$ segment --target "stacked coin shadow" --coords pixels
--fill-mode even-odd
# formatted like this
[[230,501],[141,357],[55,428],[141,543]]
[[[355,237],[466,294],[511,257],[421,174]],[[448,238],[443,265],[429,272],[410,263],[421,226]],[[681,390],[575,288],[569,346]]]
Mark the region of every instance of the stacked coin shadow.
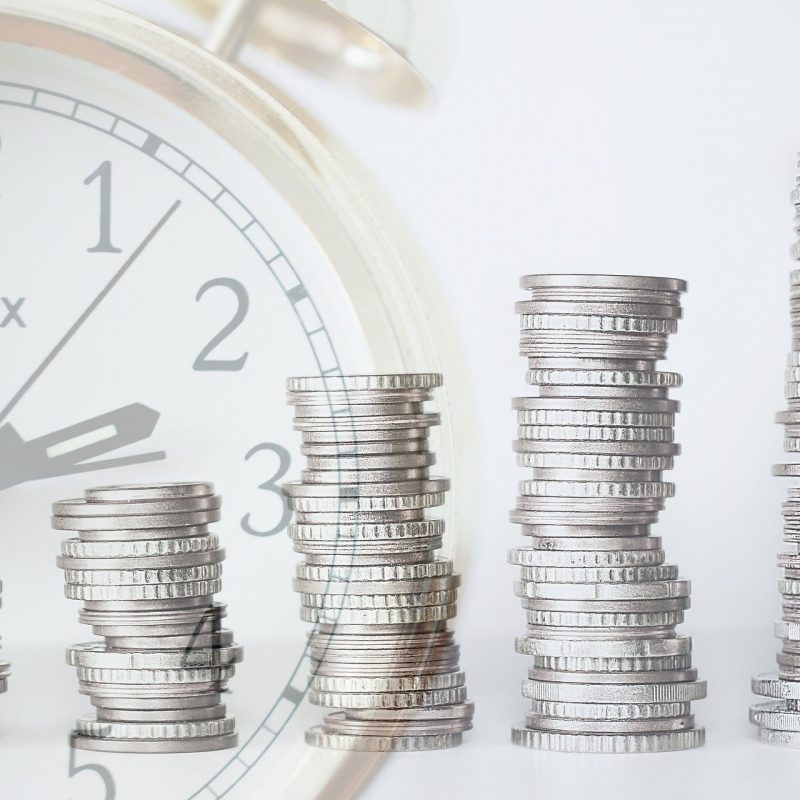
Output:
[[459,580],[450,561],[435,557],[444,533],[444,520],[427,518],[427,510],[443,505],[449,481],[428,476],[435,459],[429,447],[429,430],[439,423],[439,415],[423,409],[442,379],[436,374],[397,374],[288,379],[288,402],[295,408],[294,428],[301,432],[305,466],[300,481],[283,487],[295,515],[289,530],[296,551],[305,557],[296,569],[294,588],[301,596],[301,619],[315,624],[308,641],[311,666],[309,701],[335,711],[305,734],[308,744],[331,749],[373,751],[438,750],[458,745],[472,724],[473,706],[468,700],[464,674],[459,667],[459,649],[447,621],[455,617]]
[[[782,641],[777,656],[778,672],[755,676],[752,681],[753,693],[769,699],[750,706],[750,721],[757,726],[759,738],[763,742],[800,749],[800,546],[800,487],[791,487],[783,507],[784,527],[784,539],[791,551],[779,554],[778,565],[784,572],[778,583],[782,601],[782,617],[775,625],[775,636]],[[776,421],[784,426],[784,451],[792,455],[800,453],[800,269],[790,274],[790,301],[792,336],[785,375],[785,394],[788,408],[776,415]],[[773,467],[773,475],[794,478],[800,477],[800,464],[780,464]],[[795,248],[795,257],[800,258],[800,251]]]
[[531,297],[515,306],[521,320],[520,354],[527,358],[531,396],[514,400],[519,432],[514,447],[519,465],[532,471],[520,484],[516,509],[510,515],[531,544],[510,550],[510,561],[521,568],[521,580],[514,586],[527,616],[527,635],[517,639],[516,650],[532,659],[522,695],[532,701],[524,723],[512,729],[515,744],[543,750],[608,753],[673,751],[702,745],[705,730],[696,727],[690,703],[705,696],[706,688],[691,663],[691,638],[675,633],[690,602],[690,585],[666,559],[660,540],[650,530],[675,486],[662,478],[679,451],[672,432],[678,402],[668,397],[669,389],[681,385],[679,374],[657,370],[656,362],[666,357],[668,336],[677,331],[685,282],[676,279],[604,275],[530,275],[520,281]]
[[67,662],[77,668],[80,692],[89,696],[96,712],[79,719],[70,739],[74,747],[99,751],[149,753],[202,752],[236,746],[235,720],[228,716],[222,697],[243,653],[230,632],[221,626],[227,608],[213,599],[220,589],[224,550],[209,525],[220,520],[221,500],[210,483],[176,483],[172,484],[99,487],[86,490],[83,498],[53,504],[53,528],[78,534],[62,542],[58,565],[64,570],[66,597],[84,602],[78,618],[105,641],[77,644],[67,651]]

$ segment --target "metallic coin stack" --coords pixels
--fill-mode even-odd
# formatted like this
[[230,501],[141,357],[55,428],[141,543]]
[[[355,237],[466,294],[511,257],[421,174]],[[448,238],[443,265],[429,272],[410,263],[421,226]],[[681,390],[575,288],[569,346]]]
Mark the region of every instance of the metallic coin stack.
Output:
[[[778,566],[783,569],[783,576],[779,581],[779,590],[782,596],[782,619],[775,624],[775,634],[782,642],[777,658],[778,673],[760,675],[752,679],[752,692],[770,699],[750,706],[750,721],[757,726],[760,740],[768,743],[800,748],[800,546],[800,487],[791,487],[783,507],[784,525],[784,538],[793,552],[781,553],[778,558]],[[790,274],[790,300],[792,337],[785,378],[785,394],[789,408],[777,414],[776,421],[784,426],[784,451],[791,454],[800,453],[800,269]],[[800,464],[781,464],[773,467],[773,475],[794,478],[800,477]],[[795,257],[800,258],[800,250],[795,248]],[[800,203],[800,195],[795,199]]]
[[704,743],[704,730],[696,727],[689,703],[706,695],[691,664],[691,640],[674,632],[689,604],[690,586],[665,559],[660,539],[650,535],[650,527],[675,487],[662,479],[679,450],[672,437],[677,401],[668,398],[668,388],[680,386],[680,375],[656,370],[656,362],[666,356],[668,335],[676,331],[685,282],[673,279],[604,275],[530,275],[520,281],[532,296],[515,307],[521,318],[521,355],[528,358],[527,382],[534,388],[531,396],[515,399],[519,437],[514,445],[519,465],[533,470],[528,480],[520,481],[517,507],[510,516],[532,544],[510,551],[510,561],[521,568],[521,581],[514,586],[527,616],[528,634],[516,641],[517,651],[533,658],[522,694],[533,702],[525,722],[512,730],[514,743],[537,749],[580,752],[649,752],[687,749]]
[[76,645],[67,651],[67,661],[77,668],[81,694],[89,695],[97,713],[79,719],[71,740],[76,748],[117,752],[162,753],[210,751],[236,746],[235,720],[228,716],[220,698],[242,655],[229,630],[221,628],[226,606],[214,602],[213,595],[220,590],[224,551],[208,525],[219,520],[221,500],[210,483],[177,483],[171,484],[101,487],[86,490],[84,499],[56,502],[53,507],[53,528],[78,533],[78,537],[63,541],[57,563],[65,571],[65,595],[84,602],[79,619],[105,640]]
[[[0,661],[0,694],[6,693],[8,686],[8,679],[11,673],[11,664],[4,661]],[[0,580],[0,607],[2,607],[2,583]]]
[[435,551],[442,545],[443,520],[426,518],[426,509],[443,505],[449,481],[428,476],[435,459],[429,449],[428,430],[439,422],[439,415],[423,410],[442,377],[434,374],[401,374],[289,379],[288,400],[295,408],[295,428],[302,433],[306,467],[299,482],[284,486],[296,517],[289,530],[296,551],[304,555],[293,586],[302,596],[302,619],[316,624],[308,642],[312,666],[310,701],[323,707],[341,709],[305,734],[308,744],[335,749],[381,751],[441,749],[461,744],[463,732],[471,728],[473,706],[468,702],[464,673],[459,670],[459,648],[447,623],[455,616],[458,581],[450,561],[436,558]]

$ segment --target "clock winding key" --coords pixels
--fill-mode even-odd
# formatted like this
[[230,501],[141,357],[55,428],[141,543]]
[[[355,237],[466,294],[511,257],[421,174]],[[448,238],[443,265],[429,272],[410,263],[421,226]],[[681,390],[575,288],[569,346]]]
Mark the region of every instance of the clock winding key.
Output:
[[63,540],[57,564],[65,571],[65,596],[83,601],[79,619],[105,640],[75,645],[67,651],[67,662],[76,667],[81,693],[90,696],[96,714],[80,718],[70,740],[75,747],[90,750],[139,753],[199,752],[229,748],[237,744],[236,724],[220,700],[243,655],[231,632],[221,627],[227,609],[212,598],[220,588],[225,551],[207,525],[220,519],[221,500],[210,483],[177,483],[169,484],[100,487],[87,489],[83,498],[53,504],[53,528],[78,533],[78,538]]

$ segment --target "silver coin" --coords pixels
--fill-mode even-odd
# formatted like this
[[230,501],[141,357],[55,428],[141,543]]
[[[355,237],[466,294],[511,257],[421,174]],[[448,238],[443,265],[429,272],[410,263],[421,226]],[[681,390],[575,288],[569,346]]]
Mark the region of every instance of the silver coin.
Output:
[[666,555],[662,549],[642,550],[572,550],[550,549],[516,548],[509,551],[509,563],[521,566],[523,570],[523,578],[532,579],[533,573],[524,572],[529,569],[579,569],[583,570],[644,568],[662,564]]
[[363,721],[436,721],[454,719],[469,719],[475,714],[474,702],[462,702],[456,704],[427,707],[411,707],[394,709],[386,708],[349,709],[344,712],[347,718]]
[[69,583],[64,586],[65,595],[68,599],[91,601],[122,601],[126,602],[144,600],[179,599],[211,595],[222,590],[222,584],[220,579],[188,581],[182,583],[162,584],[120,585],[82,585]]
[[92,571],[99,570],[127,572],[141,570],[154,570],[174,568],[194,568],[209,565],[220,565],[225,559],[226,553],[223,548],[201,552],[190,552],[164,556],[154,556],[134,558],[69,558],[61,556],[57,558],[57,566],[65,570],[78,571]]
[[410,608],[384,609],[323,609],[302,607],[300,615],[303,620],[307,622],[352,625],[373,625],[406,624],[441,621],[451,619],[456,616],[456,608],[455,603],[445,605]]
[[397,709],[410,708],[418,708],[434,706],[444,706],[464,703],[467,698],[467,688],[462,685],[453,688],[438,690],[386,693],[334,693],[309,690],[308,696],[311,703],[322,706],[342,709],[361,708]]
[[573,298],[575,290],[593,289],[599,291],[618,290],[636,292],[656,292],[668,295],[686,292],[688,287],[685,281],[678,279],[659,277],[623,275],[589,274],[532,274],[520,278],[520,288],[538,291],[544,289],[563,288],[568,290],[568,296]]
[[292,377],[287,379],[286,386],[287,392],[299,394],[313,392],[346,391],[400,391],[418,389],[430,390],[442,386],[443,380],[442,375],[437,373],[399,373],[395,374],[371,375],[331,375],[324,377]]
[[395,429],[406,430],[418,430],[432,427],[440,424],[441,418],[438,413],[420,413],[416,414],[400,414],[393,416],[370,417],[368,416],[356,417],[346,414],[331,418],[295,418],[293,426],[295,430],[304,433],[322,433],[338,435],[342,432],[355,431],[371,431],[374,436],[378,434],[382,435],[383,431]]
[[673,581],[678,577],[678,566],[671,563],[651,566],[625,567],[552,567],[548,566],[532,567],[523,567],[521,573],[522,580],[526,582],[563,584],[637,584],[650,582]]
[[211,533],[207,524],[185,526],[135,529],[123,528],[112,530],[90,530],[82,529],[78,531],[80,541],[85,544],[100,544],[117,545],[122,542],[139,544],[173,539],[178,540],[189,538],[205,537]]
[[421,580],[448,576],[453,574],[453,562],[445,559],[437,559],[434,561],[417,564],[383,565],[360,567],[356,566],[350,567],[346,566],[338,567],[332,566],[300,564],[296,567],[296,578],[303,580],[326,581],[336,580],[347,581],[376,581],[387,580],[392,581]]
[[145,710],[137,709],[97,708],[97,722],[132,722],[137,723],[198,721],[223,719],[228,711],[223,703],[204,707],[190,708]]
[[317,404],[295,403],[294,416],[296,421],[335,420],[347,424],[352,420],[354,425],[361,424],[361,418],[377,416],[386,417],[393,417],[417,415],[422,413],[423,402],[415,401],[405,396],[400,396],[392,400],[367,402],[356,402],[355,398],[346,401],[333,404],[323,403]]
[[355,459],[392,456],[404,454],[411,454],[430,455],[427,451],[429,444],[428,438],[423,436],[419,438],[370,442],[361,442],[326,444],[305,444],[301,446],[301,453],[309,458],[308,464],[311,458],[342,459]]
[[73,517],[81,519],[103,517],[130,517],[193,513],[211,510],[218,510],[221,506],[221,497],[216,495],[160,500],[148,500],[125,502],[91,502],[82,498],[55,502],[52,506],[52,513],[55,518]]
[[705,740],[704,729],[695,729],[662,733],[622,734],[581,734],[537,731],[524,727],[515,727],[512,731],[512,740],[514,744],[536,749],[564,752],[605,753],[627,753],[664,752],[684,750],[702,746]]
[[691,653],[691,638],[683,636],[675,636],[668,638],[646,639],[607,639],[601,640],[571,639],[538,639],[529,636],[516,639],[516,648],[518,652],[533,656],[541,656],[583,658],[651,658],[687,655]]
[[619,537],[610,538],[600,537],[593,538],[587,537],[576,538],[558,537],[532,537],[533,550],[546,551],[595,551],[612,552],[616,550],[623,551],[646,551],[661,552],[661,538],[653,536],[641,537]]
[[210,496],[214,494],[214,484],[207,482],[181,482],[165,484],[138,484],[96,487],[85,489],[84,496],[87,501],[104,503],[131,502],[143,500],[168,500]]
[[110,684],[120,686],[125,684],[142,686],[159,685],[187,685],[225,682],[235,674],[235,667],[231,665],[209,667],[153,669],[85,667],[78,665],[76,669],[79,681],[87,683]]
[[198,633],[195,627],[191,632],[180,635],[138,636],[121,637],[105,636],[105,644],[111,649],[138,650],[183,650],[227,647],[233,644],[233,632],[229,630],[218,630],[206,633]]
[[442,519],[432,519],[416,522],[392,524],[352,525],[311,525],[289,524],[288,531],[290,538],[296,541],[337,542],[342,541],[375,542],[425,538],[435,538],[443,535],[445,526]]
[[690,582],[683,580],[669,580],[656,582],[612,583],[583,583],[519,582],[515,584],[515,594],[521,598],[581,601],[624,601],[655,600],[688,597],[691,591]]
[[575,441],[589,442],[640,443],[673,443],[674,431],[672,427],[645,427],[554,425],[528,424],[518,424],[517,435],[519,440],[535,442],[544,441],[565,443]]
[[449,490],[450,484],[448,480],[440,478],[433,478],[422,481],[402,481],[391,483],[371,485],[355,484],[308,486],[304,484],[291,482],[283,485],[283,491],[292,501],[307,500],[323,501],[327,499],[346,500],[374,499],[407,498],[444,493]]
[[689,607],[690,601],[688,597],[679,597],[656,600],[574,600],[539,598],[522,598],[520,602],[523,608],[536,611],[584,612],[597,614],[602,613],[620,614],[647,613],[657,613],[681,611]]
[[61,559],[75,561],[116,561],[129,559],[172,558],[177,556],[196,555],[221,551],[218,537],[211,533],[199,536],[164,539],[151,539],[136,541],[115,541],[93,542],[71,539],[61,541]]
[[221,694],[213,692],[196,694],[182,695],[170,697],[160,696],[141,696],[133,697],[124,695],[114,696],[91,695],[91,704],[98,709],[97,716],[111,712],[124,714],[129,713],[137,713],[184,712],[220,708]]
[[440,578],[434,578],[416,581],[376,581],[368,582],[346,581],[302,581],[294,578],[293,585],[294,590],[299,593],[336,595],[340,594],[357,595],[391,595],[428,593],[438,591],[452,591],[460,586],[460,576],[453,575]]
[[683,381],[678,373],[653,371],[598,370],[588,369],[560,370],[534,369],[527,372],[527,382],[537,384],[615,386],[639,386],[663,388],[669,388],[680,387]]
[[456,733],[432,735],[394,736],[369,736],[345,735],[326,732],[324,725],[309,729],[305,735],[306,743],[312,746],[329,749],[375,752],[407,752],[443,749],[458,746],[462,743],[462,733]]
[[[158,528],[158,534],[149,534],[153,538],[166,538],[163,529],[172,529],[184,527],[200,527],[219,521],[221,517],[219,508],[182,513],[167,513],[146,515],[93,517],[83,516],[52,516],[52,527],[57,530],[80,531],[82,535],[88,532],[116,532],[119,538],[124,539],[128,538],[128,530],[151,531]],[[176,532],[176,536],[188,536],[186,532]]]
[[92,716],[86,716],[77,720],[76,733],[81,736],[109,739],[138,740],[160,740],[191,739],[204,737],[229,735],[235,732],[235,720],[231,718],[211,720],[154,723],[148,722],[127,722],[101,721]]
[[177,670],[225,666],[241,662],[243,657],[243,649],[237,645],[208,648],[193,647],[185,650],[151,650],[120,652],[107,650],[105,644],[92,642],[71,647],[67,651],[67,663],[76,666],[103,669],[138,670]]
[[349,717],[342,711],[325,716],[324,725],[326,732],[343,735],[368,736],[425,736],[461,733],[472,729],[472,718],[464,718],[437,720],[405,721],[391,721],[387,722],[355,720]]
[[581,734],[617,734],[662,733],[693,729],[695,721],[693,715],[688,715],[677,717],[630,720],[575,720],[555,718],[530,712],[526,715],[526,726],[534,730]]
[[664,684],[682,682],[694,682],[697,678],[697,670],[693,668],[658,671],[643,670],[638,672],[618,671],[614,672],[557,670],[531,667],[527,670],[529,679],[536,681],[558,681],[566,684],[619,685],[633,684],[642,685],[650,683]]
[[311,688],[315,691],[325,693],[393,693],[427,691],[447,689],[463,686],[465,682],[465,675],[462,671],[441,674],[427,675],[416,675],[397,677],[331,677],[319,675],[313,675],[311,679]]
[[457,599],[457,590],[452,590],[418,592],[413,594],[353,594],[312,594],[302,593],[300,597],[302,605],[307,608],[330,609],[363,609],[368,610],[416,608],[420,607],[439,606],[454,603]]
[[227,691],[227,681],[221,680],[200,681],[193,683],[168,683],[164,684],[152,683],[138,685],[134,684],[102,683],[79,680],[79,693],[90,696],[92,704],[98,705],[103,700],[127,707],[134,701],[149,702],[156,708],[183,707],[179,705],[171,706],[167,703],[188,702],[195,699],[203,702],[198,704],[207,705],[211,703],[211,698]]
[[645,703],[570,703],[540,700],[531,700],[531,713],[570,720],[585,721],[630,721],[660,718],[682,717],[690,714],[691,706],[689,702]]
[[[691,669],[691,656],[687,655],[648,657],[599,657],[547,656],[533,655],[531,678],[548,673],[573,672],[578,673],[603,673],[602,681],[613,682],[612,675],[619,673],[639,673],[650,672],[659,674],[659,679],[664,679],[664,673],[678,673]],[[631,678],[632,682],[641,682],[635,678]]]
[[576,453],[542,452],[536,447],[537,441],[516,440],[512,445],[517,455],[517,466],[537,469],[602,470],[642,470],[657,471],[672,470],[675,460],[670,456],[631,455],[619,454],[615,455]]
[[527,610],[525,614],[526,620],[529,626],[556,626],[560,628],[622,628],[626,629],[635,628],[657,628],[673,626],[683,622],[683,611],[647,612],[631,612],[623,613],[605,612],[599,613],[568,611],[536,610]]
[[305,485],[338,485],[343,483],[352,484],[390,483],[425,480],[429,478],[429,468],[410,468],[406,469],[372,470],[368,471],[358,470],[341,470],[337,471],[331,470],[320,471],[302,470],[301,479]]
[[[641,400],[625,398],[588,398],[580,397],[559,399],[535,397],[518,397],[512,399],[512,409],[517,410],[535,411],[539,410],[573,413],[649,414],[654,413],[673,415],[680,410],[680,402],[676,400]],[[564,366],[579,366],[565,364]]]
[[207,736],[196,738],[165,740],[134,740],[99,738],[73,733],[70,739],[70,747],[76,749],[105,752],[128,753],[163,753],[206,752],[236,747],[238,743],[238,734],[234,733],[220,736]]
[[552,315],[593,316],[614,317],[612,316],[638,317],[644,319],[670,319],[675,320],[681,318],[681,308],[677,305],[660,303],[626,302],[619,301],[607,302],[601,300],[585,301],[543,299],[536,293],[533,299],[515,303],[515,312],[519,315]]
[[65,568],[65,582],[78,586],[107,586],[111,587],[122,586],[161,584],[174,584],[218,579],[222,573],[222,566],[219,561],[214,563],[173,568],[117,569],[81,569]]
[[690,702],[704,698],[706,694],[706,683],[696,681],[632,684],[569,683],[558,680],[549,681],[528,679],[523,681],[522,688],[523,696],[533,700],[586,703],[655,703]]
[[[341,522],[356,521],[366,521],[363,515],[373,512],[378,513],[433,508],[445,504],[445,493],[422,493],[410,495],[370,495],[358,497],[290,497],[289,504],[293,510],[306,514],[324,513],[341,516]],[[356,516],[350,517],[344,515],[348,512]],[[346,488],[350,489],[358,485],[351,484]]]
[[759,727],[758,732],[759,740],[765,743],[793,748],[797,749],[800,748],[800,733],[793,731],[785,731],[773,730],[763,727]]

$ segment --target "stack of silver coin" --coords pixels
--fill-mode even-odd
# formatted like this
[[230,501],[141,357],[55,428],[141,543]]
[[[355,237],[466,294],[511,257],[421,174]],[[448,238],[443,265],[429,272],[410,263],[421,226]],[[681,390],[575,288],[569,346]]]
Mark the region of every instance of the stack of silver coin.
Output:
[[[753,692],[770,700],[754,704],[750,709],[750,721],[757,726],[760,740],[768,743],[800,748],[800,546],[800,487],[791,487],[783,507],[784,525],[784,539],[790,546],[791,551],[778,555],[778,566],[783,569],[783,576],[779,581],[779,590],[782,596],[782,619],[775,624],[775,636],[781,640],[781,648],[777,656],[778,672],[756,676],[752,681]],[[792,338],[785,377],[785,393],[788,409],[777,414],[776,421],[784,426],[784,451],[791,454],[800,453],[800,269],[790,274],[790,299]],[[775,475],[794,478],[800,477],[800,464],[781,464],[772,468]],[[800,259],[800,252],[795,248],[795,256]]]
[[[8,682],[11,672],[11,663],[4,661],[0,661],[0,694],[6,693],[8,686]],[[0,607],[2,607],[2,581],[0,581]]]
[[79,534],[62,542],[58,564],[65,572],[65,596],[84,602],[79,619],[105,640],[76,645],[67,651],[67,661],[77,668],[80,692],[90,697],[96,713],[79,719],[71,740],[75,747],[92,750],[145,753],[194,752],[223,749],[237,745],[235,723],[220,700],[243,654],[229,630],[221,628],[226,606],[214,602],[214,594],[221,590],[222,563],[226,554],[209,525],[220,519],[221,500],[210,483],[178,483],[103,487],[86,490],[84,498],[53,504],[53,528]]
[[426,519],[426,510],[443,505],[449,481],[428,476],[435,459],[429,448],[428,431],[439,422],[439,415],[423,408],[442,379],[436,373],[295,378],[288,380],[288,402],[295,407],[295,429],[301,432],[306,465],[299,482],[284,487],[296,516],[288,532],[304,561],[297,566],[294,588],[302,595],[302,619],[315,624],[308,643],[312,666],[309,691],[311,703],[338,710],[305,734],[308,744],[334,749],[376,751],[428,750],[457,746],[472,723],[473,707],[468,700],[464,674],[459,668],[459,649],[447,621],[455,617],[458,580],[451,562],[435,557],[445,528],[442,519]]
[[673,426],[678,403],[668,397],[669,388],[681,385],[680,375],[656,370],[656,362],[666,356],[668,336],[677,331],[685,282],[676,279],[604,275],[530,275],[520,281],[531,297],[515,307],[521,318],[521,354],[528,359],[527,379],[533,395],[514,400],[519,434],[514,446],[519,465],[531,469],[530,479],[520,481],[517,507],[511,515],[531,544],[510,551],[510,561],[521,568],[521,581],[514,586],[527,615],[528,635],[517,640],[516,650],[533,658],[522,693],[533,702],[525,723],[513,728],[512,741],[525,747],[572,752],[647,752],[680,750],[702,745],[705,731],[696,727],[689,703],[705,696],[706,688],[691,665],[691,640],[675,631],[689,605],[690,585],[666,559],[660,540],[649,531],[675,486],[662,479],[680,448],[674,443]]

